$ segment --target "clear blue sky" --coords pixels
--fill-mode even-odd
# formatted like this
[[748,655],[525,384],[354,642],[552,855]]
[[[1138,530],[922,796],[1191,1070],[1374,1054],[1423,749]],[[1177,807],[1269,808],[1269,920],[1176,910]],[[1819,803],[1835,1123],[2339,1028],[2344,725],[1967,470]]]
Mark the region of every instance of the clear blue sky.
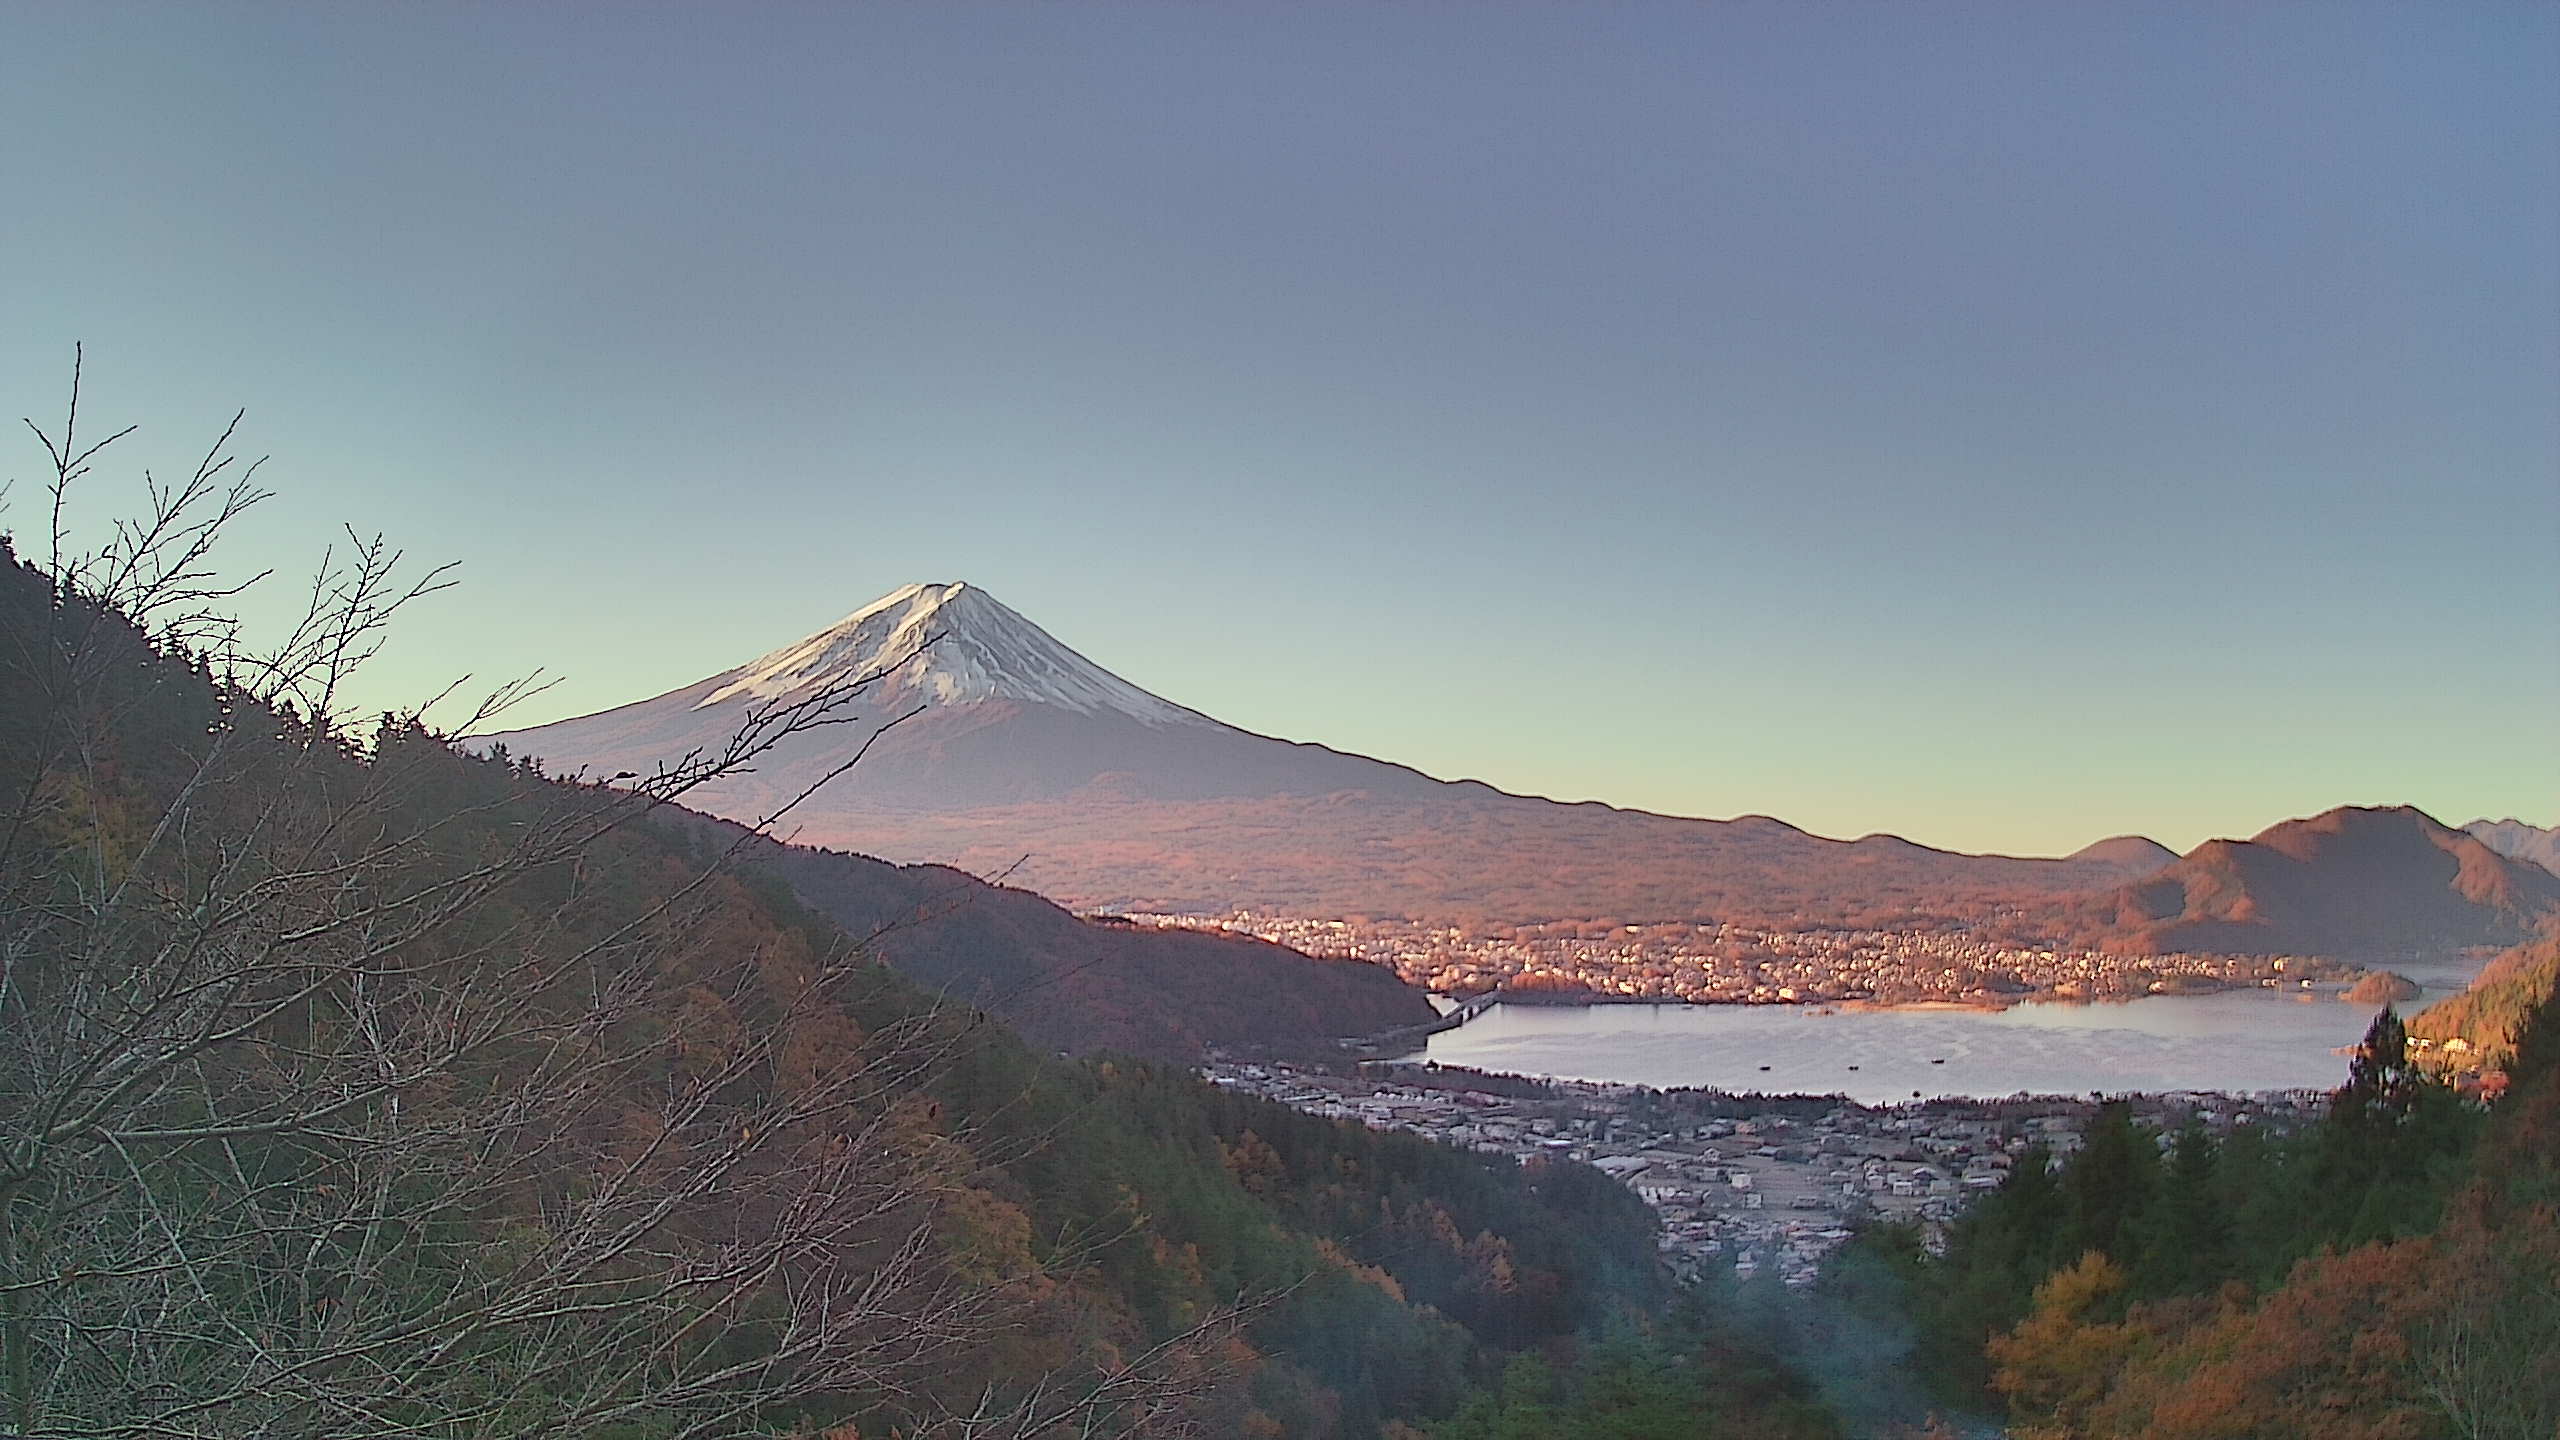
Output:
[[[344,520],[462,565],[463,587],[414,615],[371,681],[386,704],[465,672],[565,671],[526,722],[656,694],[799,636],[903,581],[970,579],[1129,679],[1232,722],[1545,794],[2035,853],[2137,829],[2177,846],[2351,801],[2560,821],[2560,10],[2546,4],[1170,6],[45,5],[0,9],[0,414],[47,416],[84,339],[96,415],[145,422],[127,456],[172,468],[239,406],[280,500],[241,536],[236,563],[298,565]],[[0,453],[22,487],[1,524],[30,528],[31,441]]]

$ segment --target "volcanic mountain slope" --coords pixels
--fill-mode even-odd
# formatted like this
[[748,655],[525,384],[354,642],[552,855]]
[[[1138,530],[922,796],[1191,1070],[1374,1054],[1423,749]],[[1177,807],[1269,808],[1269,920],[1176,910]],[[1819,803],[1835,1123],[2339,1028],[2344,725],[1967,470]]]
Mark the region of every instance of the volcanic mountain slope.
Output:
[[1209,1047],[1297,1049],[1431,1022],[1437,1015],[1420,991],[1404,985],[1390,970],[1361,961],[1321,959],[1251,938],[1184,930],[1154,930],[1080,919],[1038,896],[933,865],[899,866],[871,858],[750,838],[734,824],[677,811],[665,821],[699,846],[733,848],[744,871],[773,877],[920,987],[998,1016],[1037,1047],[1078,1055],[1105,1050],[1195,1062]]
[[992,873],[1076,907],[1217,911],[1237,906],[1314,916],[1368,915],[1505,922],[1595,918],[1843,921],[1919,912],[1971,912],[1994,903],[2109,887],[2165,865],[2168,853],[2130,836],[2061,861],[1952,854],[1883,834],[1849,842],[1818,838],[1774,819],[1698,820],[1512,795],[1475,781],[1443,782],[1401,765],[1247,732],[1152,695],[1093,664],[984,592],[964,584],[909,585],[804,640],[655,699],[490,739],[562,769],[644,773],[691,750],[719,747],[758,707],[788,703],[875,676],[844,724],[796,737],[743,778],[696,796],[717,814],[752,821],[773,813],[842,764],[883,721],[903,716],[857,765],[792,810],[783,832],[808,844]]
[[2521,943],[2560,916],[2560,876],[2501,856],[2473,836],[2444,826],[2416,809],[2343,807],[2308,819],[2285,821],[2245,841],[2210,840],[2155,876],[2061,908],[2063,936],[2126,955],[2197,951],[2248,954],[2315,954],[2374,960]]
[[2560,827],[2538,827],[2512,818],[2492,822],[2484,818],[2465,825],[2464,830],[2504,856],[2538,865],[2560,875]]

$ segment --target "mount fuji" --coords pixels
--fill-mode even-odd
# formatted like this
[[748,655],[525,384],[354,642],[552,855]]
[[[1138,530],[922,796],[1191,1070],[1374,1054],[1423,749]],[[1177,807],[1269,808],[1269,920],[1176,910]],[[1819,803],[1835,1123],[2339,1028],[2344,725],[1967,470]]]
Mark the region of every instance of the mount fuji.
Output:
[[1151,726],[1215,724],[1205,717],[1166,702],[1101,669],[989,595],[964,583],[907,585],[853,613],[841,622],[714,680],[723,681],[691,707],[707,711],[731,702],[792,697],[876,676],[887,694],[945,707],[1008,699],[1088,716],[1117,715]]
[[2160,869],[2170,852],[2128,836],[2059,860],[1960,855],[1880,834],[1849,842],[1817,837],[1773,819],[1701,820],[1510,794],[1473,780],[1441,781],[1404,765],[1248,732],[1153,694],[1098,666],[983,590],[964,583],[906,585],[801,640],[675,691],[605,712],[486,738],[558,770],[646,773],[691,751],[718,749],[755,710],[868,679],[846,722],[792,737],[746,774],[697,792],[687,801],[727,818],[756,822],[818,783],[892,718],[864,758],[792,810],[781,831],[798,842],[1009,875],[1011,882],[1075,907],[1223,912],[1236,906],[1319,917],[1365,915],[1519,923],[1588,918],[1840,921],[1959,909],[2122,884]]

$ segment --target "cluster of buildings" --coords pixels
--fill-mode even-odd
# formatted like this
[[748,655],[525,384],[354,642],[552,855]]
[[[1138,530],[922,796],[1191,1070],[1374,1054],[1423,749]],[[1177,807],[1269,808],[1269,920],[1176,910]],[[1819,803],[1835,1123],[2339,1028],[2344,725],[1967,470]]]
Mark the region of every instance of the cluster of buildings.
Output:
[[[1525,1160],[1543,1156],[1585,1162],[1622,1181],[1657,1211],[1665,1262],[1689,1276],[1724,1266],[1744,1278],[1771,1272],[1791,1286],[1810,1282],[1825,1258],[1862,1220],[1886,1218],[1942,1225],[1974,1194],[2000,1185],[2020,1155],[2037,1146],[2057,1155],[2074,1150],[2093,1106],[2074,1099],[1940,1100],[1914,1106],[1874,1108],[1821,1100],[1780,1100],[1569,1081],[1524,1084],[1426,1064],[1375,1061],[1345,1073],[1274,1063],[1220,1061],[1204,1069],[1210,1081],[1323,1115]],[[2140,1098],[2151,1119],[2164,1130],[2193,1113],[2214,1125],[2299,1123],[2320,1101],[2309,1093],[2259,1097],[2177,1095]]]
[[1948,1002],[1997,1005],[2033,998],[2119,999],[2153,993],[2199,992],[2331,977],[2332,963],[2308,958],[2194,954],[2119,957],[2092,950],[2024,947],[1957,932],[1827,929],[1789,930],[1739,924],[1559,924],[1482,930],[1395,920],[1316,920],[1240,910],[1223,916],[1130,914],[1114,917],[1138,925],[1216,930],[1253,935],[1314,955],[1358,959],[1392,968],[1409,983],[1446,995],[1551,992],[1564,997],[1716,1003]]

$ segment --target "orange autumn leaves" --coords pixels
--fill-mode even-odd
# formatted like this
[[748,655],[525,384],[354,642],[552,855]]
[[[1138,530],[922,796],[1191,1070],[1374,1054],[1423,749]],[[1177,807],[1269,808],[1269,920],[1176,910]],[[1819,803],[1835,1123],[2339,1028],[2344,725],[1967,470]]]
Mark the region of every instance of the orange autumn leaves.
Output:
[[2504,1225],[2476,1210],[2457,1215],[2438,1235],[2318,1255],[2299,1264],[2283,1284],[2254,1303],[2243,1286],[2229,1286],[2218,1296],[2121,1307],[2124,1271],[2097,1251],[2046,1279],[2026,1320],[1989,1343],[1995,1386],[2010,1402],[2019,1440],[2425,1440],[2444,1435],[2538,1437],[2549,1399],[2548,1359],[2560,1351],[2560,1221],[2547,1209],[2507,1217]]

